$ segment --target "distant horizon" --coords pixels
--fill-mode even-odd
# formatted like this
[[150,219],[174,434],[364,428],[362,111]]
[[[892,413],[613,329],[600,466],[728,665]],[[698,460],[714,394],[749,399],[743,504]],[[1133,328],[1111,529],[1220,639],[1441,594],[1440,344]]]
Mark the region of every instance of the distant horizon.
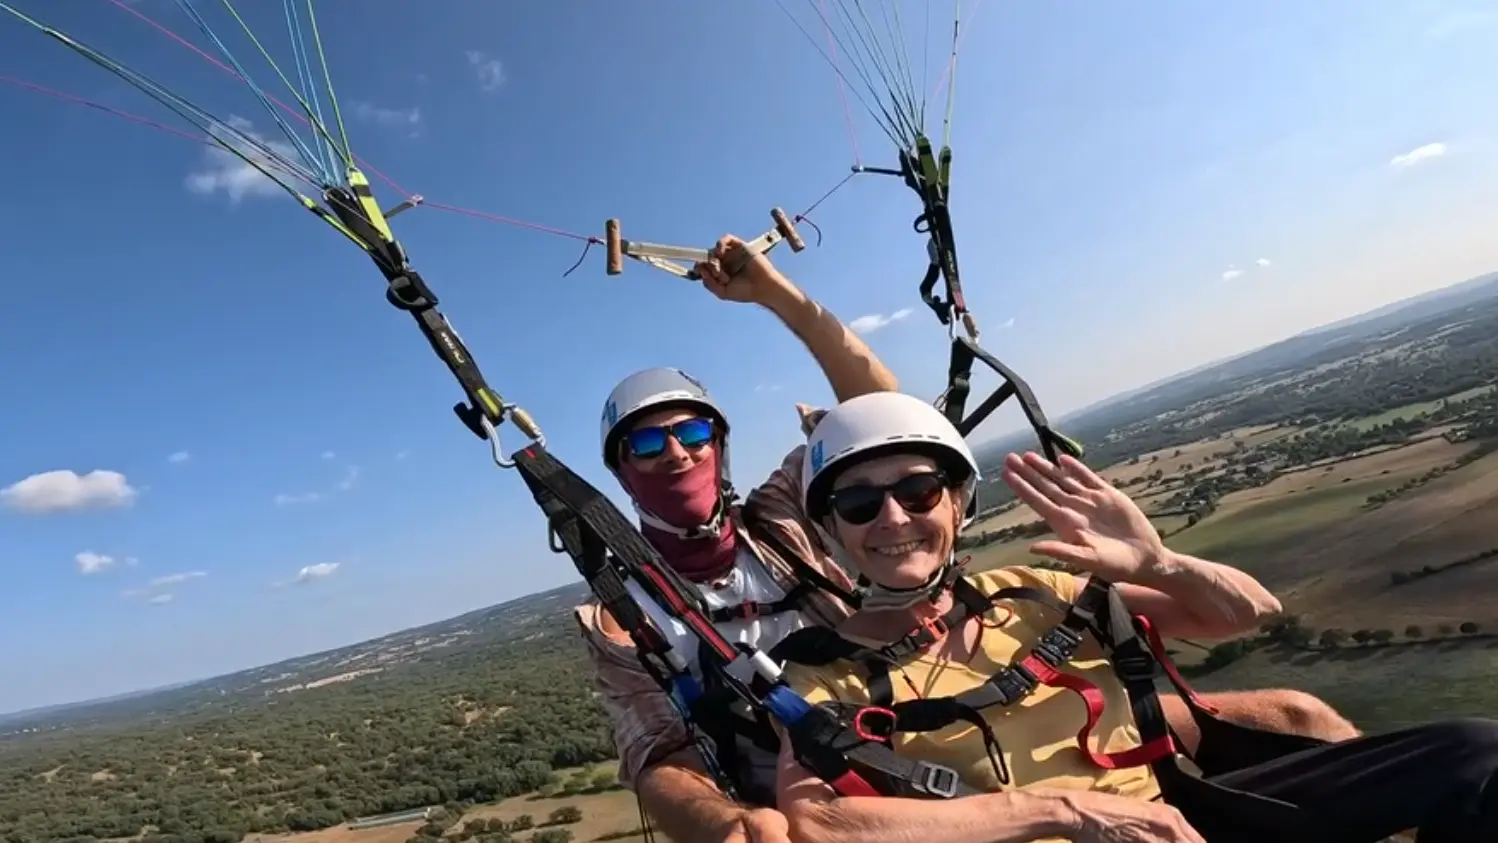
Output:
[[[431,626],[447,623],[468,615],[486,611],[550,592],[585,585],[580,579],[531,592],[439,619],[393,629],[383,633],[341,645],[292,654],[282,658],[182,681],[141,687],[117,693],[40,705],[0,712],[0,721],[18,719],[27,715],[109,702],[178,689],[264,668],[288,661],[309,658]],[[1210,363],[1188,367],[1175,374],[1135,387],[1126,389],[1055,419],[1072,421],[1103,408],[1122,397],[1140,394],[1190,375],[1203,373],[1258,351],[1328,328],[1356,324],[1366,316],[1396,312],[1406,305],[1411,305],[1451,289],[1491,276],[1498,276],[1498,270],[1483,273],[1332,320],[1322,325],[1299,331],[1268,343],[1259,344],[1239,352],[1221,357]],[[1023,430],[1012,430],[975,443],[975,448],[992,448],[1004,439],[1024,434]]]

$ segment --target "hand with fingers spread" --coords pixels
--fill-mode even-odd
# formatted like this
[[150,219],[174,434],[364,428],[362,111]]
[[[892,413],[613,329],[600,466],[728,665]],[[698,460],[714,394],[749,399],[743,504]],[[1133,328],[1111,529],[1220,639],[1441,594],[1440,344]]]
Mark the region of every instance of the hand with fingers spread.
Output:
[[1077,460],[1063,455],[1057,465],[1035,453],[1007,455],[1002,475],[1006,484],[1049,525],[1058,538],[1034,543],[1030,552],[1060,561],[1115,582],[1137,582],[1158,566],[1166,552],[1161,539],[1151,522],[1131,499]]
[[742,240],[732,235],[724,235],[710,251],[712,260],[697,263],[694,268],[701,279],[704,287],[717,297],[726,301],[765,304],[789,283],[763,253],[750,253]]

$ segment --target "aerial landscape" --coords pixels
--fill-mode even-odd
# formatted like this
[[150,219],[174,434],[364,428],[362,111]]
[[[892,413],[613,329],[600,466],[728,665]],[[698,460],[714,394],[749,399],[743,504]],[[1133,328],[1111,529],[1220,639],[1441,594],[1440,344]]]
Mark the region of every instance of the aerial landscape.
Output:
[[[0,204],[10,298],[0,321],[0,843],[945,843],[982,838],[1111,843],[1463,840],[1492,828],[1498,757],[1498,115],[1492,2],[1087,4],[809,0],[528,4],[194,0],[0,0],[0,102],[7,164]],[[1194,688],[1212,693],[1236,749],[1205,749],[1207,718],[1184,724],[1141,646],[1161,651]],[[773,757],[782,728],[807,778]]]
[[[1487,276],[1364,319],[1308,333],[1062,419],[1060,426],[1089,446],[1089,457],[1148,510],[1173,548],[1241,566],[1281,595],[1287,615],[1249,640],[1171,643],[1201,688],[1290,687],[1313,691],[1370,730],[1498,708],[1498,489],[1498,276]],[[166,690],[0,717],[0,825],[7,843],[41,840],[164,843],[482,841],[529,839],[540,843],[634,839],[644,826],[631,797],[614,782],[606,720],[594,701],[569,609],[588,595],[580,583],[353,646]],[[974,567],[1026,564],[1028,541],[1044,534],[1033,515],[990,488],[987,511],[965,536]],[[985,450],[991,462],[1023,440],[1004,440]]]

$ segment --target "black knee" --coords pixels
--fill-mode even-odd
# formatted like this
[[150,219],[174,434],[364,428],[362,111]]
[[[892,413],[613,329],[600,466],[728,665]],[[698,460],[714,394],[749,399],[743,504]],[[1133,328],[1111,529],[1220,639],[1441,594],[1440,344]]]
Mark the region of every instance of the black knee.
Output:
[[1419,839],[1423,843],[1463,843],[1492,840],[1491,834],[1498,825],[1498,720],[1483,718],[1459,718],[1429,725],[1427,738],[1438,755],[1433,761],[1432,774],[1442,776],[1452,789],[1449,801],[1421,825]]
[[1486,718],[1469,717],[1442,721],[1431,725],[1432,738],[1448,749],[1455,757],[1478,762],[1486,761],[1493,767],[1498,768],[1498,720]]

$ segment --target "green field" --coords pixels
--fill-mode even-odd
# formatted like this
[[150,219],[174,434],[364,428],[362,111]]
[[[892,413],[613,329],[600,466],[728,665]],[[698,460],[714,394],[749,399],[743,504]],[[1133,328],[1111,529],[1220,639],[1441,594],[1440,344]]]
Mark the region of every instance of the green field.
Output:
[[1440,642],[1384,647],[1346,648],[1325,652],[1261,651],[1193,682],[1202,690],[1285,687],[1303,690],[1325,699],[1364,730],[1375,731],[1402,727],[1436,719],[1463,716],[1498,716],[1498,639],[1481,639],[1462,642]]
[[1490,385],[1465,390],[1440,399],[1410,404],[1384,411],[1377,414],[1346,421],[1345,424],[1361,430],[1366,430],[1401,419],[1410,419],[1427,414],[1437,409],[1443,404],[1458,403],[1478,397],[1492,391],[1494,387]]
[[1405,476],[1392,473],[1386,476],[1379,476],[1301,492],[1288,491],[1283,496],[1213,515],[1170,539],[1170,545],[1178,551],[1200,557],[1252,568],[1256,562],[1293,549],[1297,537],[1324,525],[1358,516],[1368,496],[1400,484]]

